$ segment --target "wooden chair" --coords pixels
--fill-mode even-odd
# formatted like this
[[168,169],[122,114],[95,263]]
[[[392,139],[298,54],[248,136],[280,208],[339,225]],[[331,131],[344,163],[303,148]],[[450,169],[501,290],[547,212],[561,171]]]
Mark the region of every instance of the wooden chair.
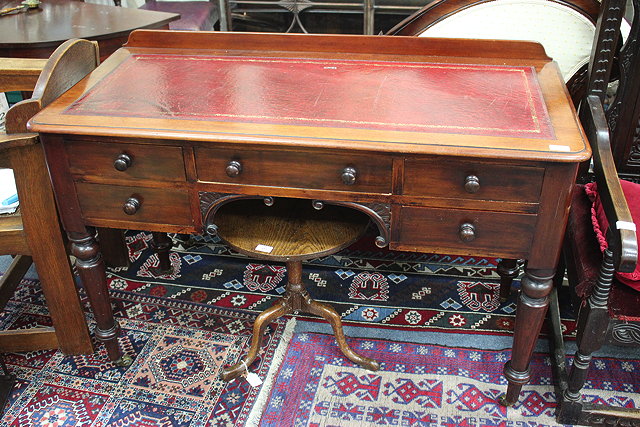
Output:
[[[0,81],[9,83],[0,90],[33,90],[33,97],[14,105],[6,114],[6,134],[0,134],[0,167],[13,169],[20,202],[19,213],[0,216],[0,254],[16,255],[13,262],[0,281],[0,306],[4,307],[32,262],[35,263],[54,327],[0,331],[0,352],[28,351],[59,348],[65,354],[83,354],[92,353],[93,349],[83,309],[79,299],[61,231],[53,193],[42,149],[38,142],[37,134],[27,133],[26,125],[29,118],[76,83],[99,64],[97,43],[80,40],[65,42],[53,54],[46,66],[40,60],[26,61],[3,61]],[[35,70],[44,67],[33,89]]]
[[584,82],[600,4],[595,0],[436,0],[410,16],[388,31],[387,35],[396,35],[432,37],[526,40],[539,41],[544,47],[547,54],[557,61],[575,104],[584,96]]
[[340,316],[331,306],[314,301],[305,290],[302,280],[302,261],[328,255],[344,248],[362,236],[369,225],[369,218],[363,213],[346,207],[323,204],[306,200],[265,198],[264,202],[240,195],[237,200],[232,200],[209,213],[207,223],[215,221],[215,226],[209,226],[206,230],[216,234],[233,249],[254,258],[285,262],[288,281],[285,294],[271,307],[260,314],[254,324],[251,345],[247,356],[241,361],[232,366],[225,367],[220,375],[223,380],[228,381],[246,372],[257,356],[265,330],[269,323],[284,315],[305,312],[321,316],[331,324],[339,347],[346,357],[360,366],[374,371],[379,369],[378,362],[358,354],[348,346],[343,330]]
[[[583,402],[581,391],[587,379],[592,355],[606,343],[628,346],[640,346],[640,283],[637,279],[640,275],[637,263],[638,244],[635,228],[640,219],[640,185],[618,180],[619,171],[625,171],[624,177],[640,181],[635,162],[639,142],[638,131],[640,127],[640,62],[640,0],[632,0],[635,15],[628,38],[619,55],[618,67],[619,81],[618,91],[612,101],[605,105],[605,99],[625,5],[624,0],[604,0],[595,38],[587,82],[587,94],[579,109],[581,121],[593,150],[593,183],[578,186],[574,194],[565,240],[563,255],[568,281],[578,312],[576,344],[578,348],[571,367],[567,370],[557,297],[552,299],[550,311],[554,334],[554,361],[558,376],[559,398],[558,421],[563,424],[632,425],[626,418],[640,419],[640,411],[609,407]],[[556,288],[561,286],[563,277],[561,269],[556,279]]]

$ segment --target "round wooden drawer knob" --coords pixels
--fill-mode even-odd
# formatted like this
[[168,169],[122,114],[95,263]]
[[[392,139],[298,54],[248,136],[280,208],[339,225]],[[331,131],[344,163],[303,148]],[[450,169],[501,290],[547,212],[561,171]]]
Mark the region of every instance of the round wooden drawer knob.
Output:
[[240,175],[242,171],[242,166],[240,162],[235,160],[228,162],[225,171],[228,177],[236,177]]
[[469,223],[465,223],[460,226],[459,232],[459,236],[461,240],[465,242],[470,242],[476,239],[475,231],[475,227],[473,224]]
[[125,214],[129,215],[133,215],[137,213],[141,206],[141,201],[135,197],[131,197],[124,203],[123,208],[123,210]]
[[115,169],[119,171],[125,171],[131,166],[132,162],[132,160],[130,156],[125,153],[121,153],[123,154],[118,155],[113,164]]
[[464,187],[467,192],[472,194],[478,192],[480,188],[480,182],[479,178],[475,175],[470,175],[465,178],[465,180]]
[[357,172],[355,168],[350,166],[343,168],[343,170],[341,176],[342,182],[346,185],[351,185],[355,184],[357,177]]

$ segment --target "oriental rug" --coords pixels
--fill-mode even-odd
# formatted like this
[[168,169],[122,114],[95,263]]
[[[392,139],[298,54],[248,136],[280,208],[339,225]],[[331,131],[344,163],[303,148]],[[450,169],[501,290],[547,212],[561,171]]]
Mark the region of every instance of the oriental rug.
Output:
[[[120,343],[126,353],[136,358],[130,367],[119,367],[109,362],[103,347],[98,343],[96,354],[83,356],[66,356],[57,351],[39,351],[5,355],[6,364],[19,380],[8,402],[0,425],[26,426],[150,426],[245,425],[260,389],[251,388],[244,380],[227,384],[217,378],[221,365],[235,362],[243,351],[253,323],[253,316],[190,303],[113,291],[113,298],[123,332]],[[51,324],[39,286],[32,280],[25,280],[0,319],[1,328],[17,328]],[[259,360],[251,366],[258,375],[265,376],[268,368],[278,357],[276,353],[286,331],[284,319],[273,323],[266,333]]]
[[[371,233],[350,247],[335,254],[306,262],[303,269],[303,279],[311,296],[334,307],[347,325],[377,329],[383,328],[399,339],[412,340],[413,332],[438,331],[458,331],[470,334],[511,336],[519,281],[515,281],[511,299],[501,303],[499,299],[499,278],[496,272],[497,261],[492,258],[401,252],[377,248],[373,242],[375,234]],[[174,236],[174,247],[171,255],[172,273],[164,275],[158,271],[158,256],[150,249],[151,235],[143,232],[129,232],[127,237],[131,266],[127,269],[112,269],[110,276],[111,288],[143,295],[151,295],[200,303],[257,314],[270,306],[285,291],[286,275],[284,264],[263,262],[232,252],[214,236]],[[563,316],[567,334],[571,335],[575,326],[569,308]]]
[[[171,254],[173,273],[165,275],[158,271],[158,262],[147,233],[129,232],[127,236],[131,263],[129,270],[114,268],[108,273],[115,312],[123,328],[122,347],[136,358],[131,366],[122,369],[108,362],[100,344],[96,354],[88,356],[65,356],[55,350],[5,355],[9,368],[18,378],[0,426],[217,426],[272,425],[278,426],[425,425],[432,426],[553,425],[554,398],[549,360],[543,347],[534,358],[534,381],[526,387],[520,404],[506,412],[494,402],[505,386],[501,373],[503,363],[509,358],[515,294],[505,303],[498,302],[494,259],[412,254],[380,250],[365,240],[335,255],[312,261],[304,266],[305,279],[314,298],[333,304],[343,317],[350,344],[361,353],[379,359],[383,368],[375,374],[361,369],[341,356],[326,324],[304,316],[278,319],[267,330],[258,360],[249,368],[265,382],[253,388],[242,377],[228,384],[217,379],[220,366],[234,362],[246,352],[255,316],[282,293],[285,275],[282,265],[257,262],[228,251],[223,245],[211,238],[175,236],[175,249]],[[619,360],[602,358],[595,363],[595,380],[587,385],[594,397],[630,407],[640,403],[637,378],[640,368],[634,356]],[[35,275],[22,283],[15,297],[0,316],[0,328],[51,324]],[[574,320],[566,314],[565,326],[570,332]]]
[[[510,358],[509,351],[485,350],[456,347],[358,339],[350,341],[355,349],[382,362],[380,371],[372,372],[362,369],[342,357],[328,335],[308,333],[295,334],[272,384],[270,395],[259,424],[263,426],[409,426],[449,427],[453,426],[478,427],[501,426],[555,426],[556,399],[552,380],[550,360],[546,354],[535,353],[531,364],[532,382],[524,386],[519,401],[512,407],[506,408],[498,404],[498,398],[506,391],[506,381],[502,375],[503,364]],[[599,357],[594,363],[590,380],[584,390],[584,401],[634,408],[640,401],[640,361],[615,358]]]

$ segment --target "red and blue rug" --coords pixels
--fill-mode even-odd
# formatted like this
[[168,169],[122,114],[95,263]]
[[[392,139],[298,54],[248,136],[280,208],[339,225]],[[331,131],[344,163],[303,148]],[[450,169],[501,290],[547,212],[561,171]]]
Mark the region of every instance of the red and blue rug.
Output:
[[[314,299],[332,304],[348,325],[402,332],[411,341],[411,332],[439,331],[444,332],[462,331],[473,334],[512,335],[518,281],[516,281],[512,298],[501,304],[499,298],[499,278],[496,272],[496,259],[490,258],[400,252],[377,248],[373,242],[373,233],[341,252],[305,263],[303,272],[308,291]],[[230,309],[258,313],[269,307],[285,291],[286,277],[284,264],[256,261],[232,252],[215,238],[204,236],[191,236],[183,241],[176,239],[171,257],[173,272],[164,276],[158,271],[158,257],[149,250],[151,236],[147,233],[134,233],[128,235],[131,265],[128,269],[116,269],[111,272],[111,287],[133,293],[202,303]],[[564,316],[569,335],[575,326],[568,310]]]
[[[523,426],[554,425],[555,400],[549,359],[544,351],[533,356],[533,382],[525,387],[519,405],[507,410],[495,402],[506,387],[501,368],[509,355],[516,291],[508,301],[499,304],[495,260],[427,254],[414,254],[379,250],[367,239],[337,254],[304,264],[304,277],[312,297],[332,304],[342,316],[350,343],[357,351],[381,361],[381,370],[374,373],[362,369],[342,357],[326,324],[306,316],[279,319],[268,328],[258,359],[250,368],[265,382],[254,388],[242,377],[228,384],[217,379],[220,366],[236,362],[247,349],[255,314],[270,306],[284,290],[285,272],[282,265],[254,261],[228,251],[226,247],[209,238],[176,236],[172,275],[160,274],[157,257],[149,247],[150,234],[129,232],[130,269],[111,269],[109,278],[115,311],[123,327],[122,346],[136,360],[125,369],[109,363],[100,344],[95,355],[66,357],[56,350],[5,355],[10,370],[18,376],[18,383],[9,400],[0,426],[240,426],[249,425],[294,426],[409,425],[423,426]],[[640,401],[640,367],[633,357],[623,359],[603,357],[596,359],[586,391],[590,399],[606,401],[622,406],[636,406]],[[37,280],[25,280],[6,311],[0,316],[0,329],[50,323]],[[567,312],[565,326],[571,332],[574,322]]]
[[[217,378],[220,367],[237,359],[243,351],[254,318],[249,314],[218,309],[214,307],[114,291],[114,299],[123,331],[120,343],[126,352],[135,357],[133,364],[125,369],[109,363],[104,348],[97,344],[98,353],[86,356],[65,356],[57,351],[42,351],[4,355],[10,371],[18,376],[18,382],[8,402],[0,425],[22,426],[148,426],[245,425],[260,390],[252,388],[243,380],[227,384]],[[41,294],[33,281],[24,281],[15,302],[11,302],[10,312],[2,317],[2,327],[27,327],[50,324]],[[260,357],[252,367],[260,376],[265,376],[285,331],[285,320],[272,323],[266,334]]]
[[[274,381],[260,422],[261,426],[469,426],[485,427],[494,426],[555,426],[555,395],[552,383],[550,360],[545,354],[536,354],[531,363],[532,382],[524,387],[519,401],[514,407],[506,408],[498,404],[497,399],[506,389],[506,381],[501,374],[503,366],[510,356],[508,351],[491,351],[466,348],[373,340],[353,339],[350,343],[356,350],[381,362],[381,371],[370,372],[346,360],[337,349],[331,336],[311,333],[301,333],[294,336]],[[608,358],[599,358],[594,365],[595,378],[589,382],[588,388],[597,388],[597,392],[587,389],[584,400],[634,408],[638,401],[640,389],[640,361]]]

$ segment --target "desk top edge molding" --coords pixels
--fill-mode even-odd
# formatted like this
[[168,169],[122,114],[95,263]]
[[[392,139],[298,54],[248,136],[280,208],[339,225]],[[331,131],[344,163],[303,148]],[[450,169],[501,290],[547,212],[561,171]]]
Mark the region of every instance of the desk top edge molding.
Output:
[[[259,145],[278,139],[282,145],[325,148],[329,145],[336,149],[379,150],[410,154],[439,154],[442,150],[441,146],[455,146],[466,153],[475,153],[481,157],[513,155],[499,151],[513,151],[513,137],[486,135],[489,148],[477,145],[475,135],[436,133],[427,130],[417,131],[322,127],[298,123],[294,125],[283,124],[206,121],[211,125],[203,126],[202,121],[168,118],[148,119],[144,127],[134,118],[127,117],[110,126],[96,126],[95,116],[79,114],[64,118],[64,109],[72,102],[88,92],[107,75],[130,57],[136,55],[151,55],[161,52],[179,55],[205,55],[304,58],[321,58],[353,60],[369,57],[376,61],[423,62],[439,62],[448,51],[456,60],[476,64],[488,57],[490,65],[526,65],[535,67],[543,95],[566,98],[544,102],[552,106],[550,118],[557,137],[549,139],[518,137],[519,158],[531,160],[566,162],[584,161],[590,157],[590,150],[583,135],[572,131],[578,124],[566,91],[557,72],[557,65],[547,57],[541,45],[532,42],[432,39],[428,40],[412,37],[274,34],[262,33],[202,33],[138,30],[132,33],[127,44],[105,61],[97,71],[64,95],[48,109],[31,121],[31,129],[43,133],[58,133],[61,124],[66,134],[124,137],[133,132],[141,138],[170,140],[175,139],[212,142],[228,142]],[[570,146],[569,150],[557,151],[537,148],[535,144],[565,147]],[[520,54],[523,46],[528,53],[523,60]],[[561,141],[566,135],[570,136],[567,140]]]

